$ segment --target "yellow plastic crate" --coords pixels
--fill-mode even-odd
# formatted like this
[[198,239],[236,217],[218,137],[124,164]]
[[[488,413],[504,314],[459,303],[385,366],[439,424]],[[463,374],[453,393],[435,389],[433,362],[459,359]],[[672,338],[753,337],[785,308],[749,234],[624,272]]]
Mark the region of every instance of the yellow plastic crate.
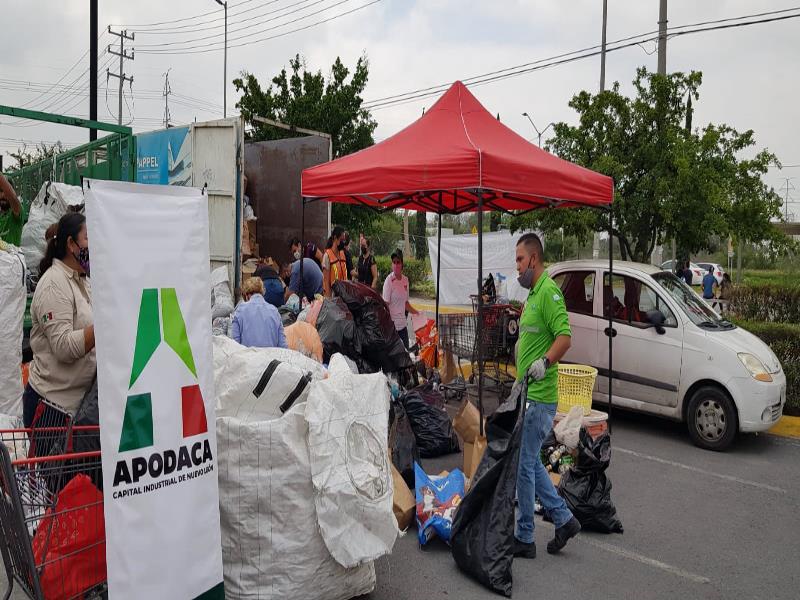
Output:
[[595,367],[573,364],[558,364],[558,413],[568,413],[573,406],[582,406],[584,416],[590,415],[592,403],[592,394],[597,373]]

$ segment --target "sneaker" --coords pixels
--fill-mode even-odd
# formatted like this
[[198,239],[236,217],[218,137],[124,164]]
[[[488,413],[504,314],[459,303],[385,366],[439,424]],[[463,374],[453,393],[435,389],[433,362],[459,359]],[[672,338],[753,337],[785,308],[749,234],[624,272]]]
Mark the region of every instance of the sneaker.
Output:
[[530,543],[525,543],[520,541],[515,538],[514,543],[513,554],[515,557],[519,557],[529,559],[536,559],[536,547],[534,542]]
[[569,540],[580,532],[581,526],[578,520],[574,516],[566,524],[561,527],[556,529],[554,538],[547,544],[547,552],[550,554],[556,554],[564,547]]

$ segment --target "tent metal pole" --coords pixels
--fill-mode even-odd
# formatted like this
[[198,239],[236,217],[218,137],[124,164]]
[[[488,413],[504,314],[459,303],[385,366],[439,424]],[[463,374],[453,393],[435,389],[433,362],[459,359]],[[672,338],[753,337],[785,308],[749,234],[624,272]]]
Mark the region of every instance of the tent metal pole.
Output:
[[305,246],[304,238],[305,228],[305,212],[306,198],[302,196],[301,201],[302,206],[301,215],[301,225],[300,248],[301,257],[300,258],[299,278],[298,287],[298,295],[301,309],[304,293],[304,277],[303,279]]
[[[439,194],[439,206],[437,230],[437,249],[436,292],[435,323],[437,334],[438,336],[439,326],[440,296],[441,257],[441,245],[442,223],[442,191]],[[434,359],[434,366],[437,370],[439,366],[438,358],[439,354],[438,346],[435,350]]]
[[[612,422],[611,421],[611,416],[613,404],[613,341],[616,334],[614,328],[613,315],[611,310],[611,306],[607,307],[609,320],[608,323],[608,341],[609,345],[608,352],[608,421],[609,433],[611,433]],[[609,210],[609,245],[609,284],[611,288],[613,298],[613,255],[614,251],[613,236],[613,203]]]
[[485,435],[484,428],[483,384],[484,376],[483,354],[484,354],[482,330],[483,301],[482,298],[482,272],[483,262],[482,258],[483,240],[483,190],[479,189],[476,191],[478,198],[478,210],[477,219],[478,241],[478,273],[477,280],[478,308],[476,316],[476,322],[475,331],[477,348],[478,368],[478,403],[480,423],[479,432],[481,437]]

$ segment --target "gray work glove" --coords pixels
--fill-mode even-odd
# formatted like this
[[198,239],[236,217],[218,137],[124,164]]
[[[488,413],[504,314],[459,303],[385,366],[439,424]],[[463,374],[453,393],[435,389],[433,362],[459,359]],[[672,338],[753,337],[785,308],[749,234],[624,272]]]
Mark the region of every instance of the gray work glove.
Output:
[[549,366],[549,362],[544,356],[532,363],[527,372],[529,379],[533,381],[538,381],[542,380],[545,376]]

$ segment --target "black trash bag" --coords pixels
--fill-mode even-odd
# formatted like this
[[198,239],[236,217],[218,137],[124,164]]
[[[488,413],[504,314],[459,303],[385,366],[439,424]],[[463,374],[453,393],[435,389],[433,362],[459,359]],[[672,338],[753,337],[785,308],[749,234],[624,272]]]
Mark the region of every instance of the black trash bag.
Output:
[[292,309],[287,306],[282,306],[278,309],[283,327],[287,327],[295,323],[297,319],[297,315]]
[[360,349],[357,345],[356,334],[356,326],[352,315],[343,301],[339,298],[330,299],[325,298],[316,322],[316,327],[323,346],[323,362],[327,364],[334,353],[341,353],[358,363],[361,358]]
[[421,463],[415,436],[404,407],[401,401],[393,399],[390,406],[389,447],[391,451],[392,462],[410,489],[413,489],[415,481],[414,462]]
[[580,522],[583,529],[604,533],[623,533],[623,526],[617,516],[616,509],[611,499],[611,491],[612,485],[605,472],[610,462],[611,445],[609,434],[604,434],[594,440],[583,427],[580,431],[577,462],[574,467],[562,475],[558,491],[575,517]]
[[516,486],[527,386],[522,382],[515,384],[509,397],[486,422],[487,447],[477,469],[470,489],[462,501],[456,514],[451,530],[451,551],[459,568],[494,592],[510,597],[512,592],[512,569],[514,545]]
[[461,451],[458,438],[448,414],[443,407],[435,404],[429,404],[424,395],[424,391],[418,387],[406,392],[401,398],[404,407],[414,434],[419,453],[422,458],[431,458]]
[[393,323],[388,307],[380,294],[366,285],[349,281],[338,281],[333,284],[334,295],[343,300],[352,314],[357,327],[356,334],[362,352],[374,366],[374,370],[382,370],[387,373],[394,373],[412,367],[413,363]]

